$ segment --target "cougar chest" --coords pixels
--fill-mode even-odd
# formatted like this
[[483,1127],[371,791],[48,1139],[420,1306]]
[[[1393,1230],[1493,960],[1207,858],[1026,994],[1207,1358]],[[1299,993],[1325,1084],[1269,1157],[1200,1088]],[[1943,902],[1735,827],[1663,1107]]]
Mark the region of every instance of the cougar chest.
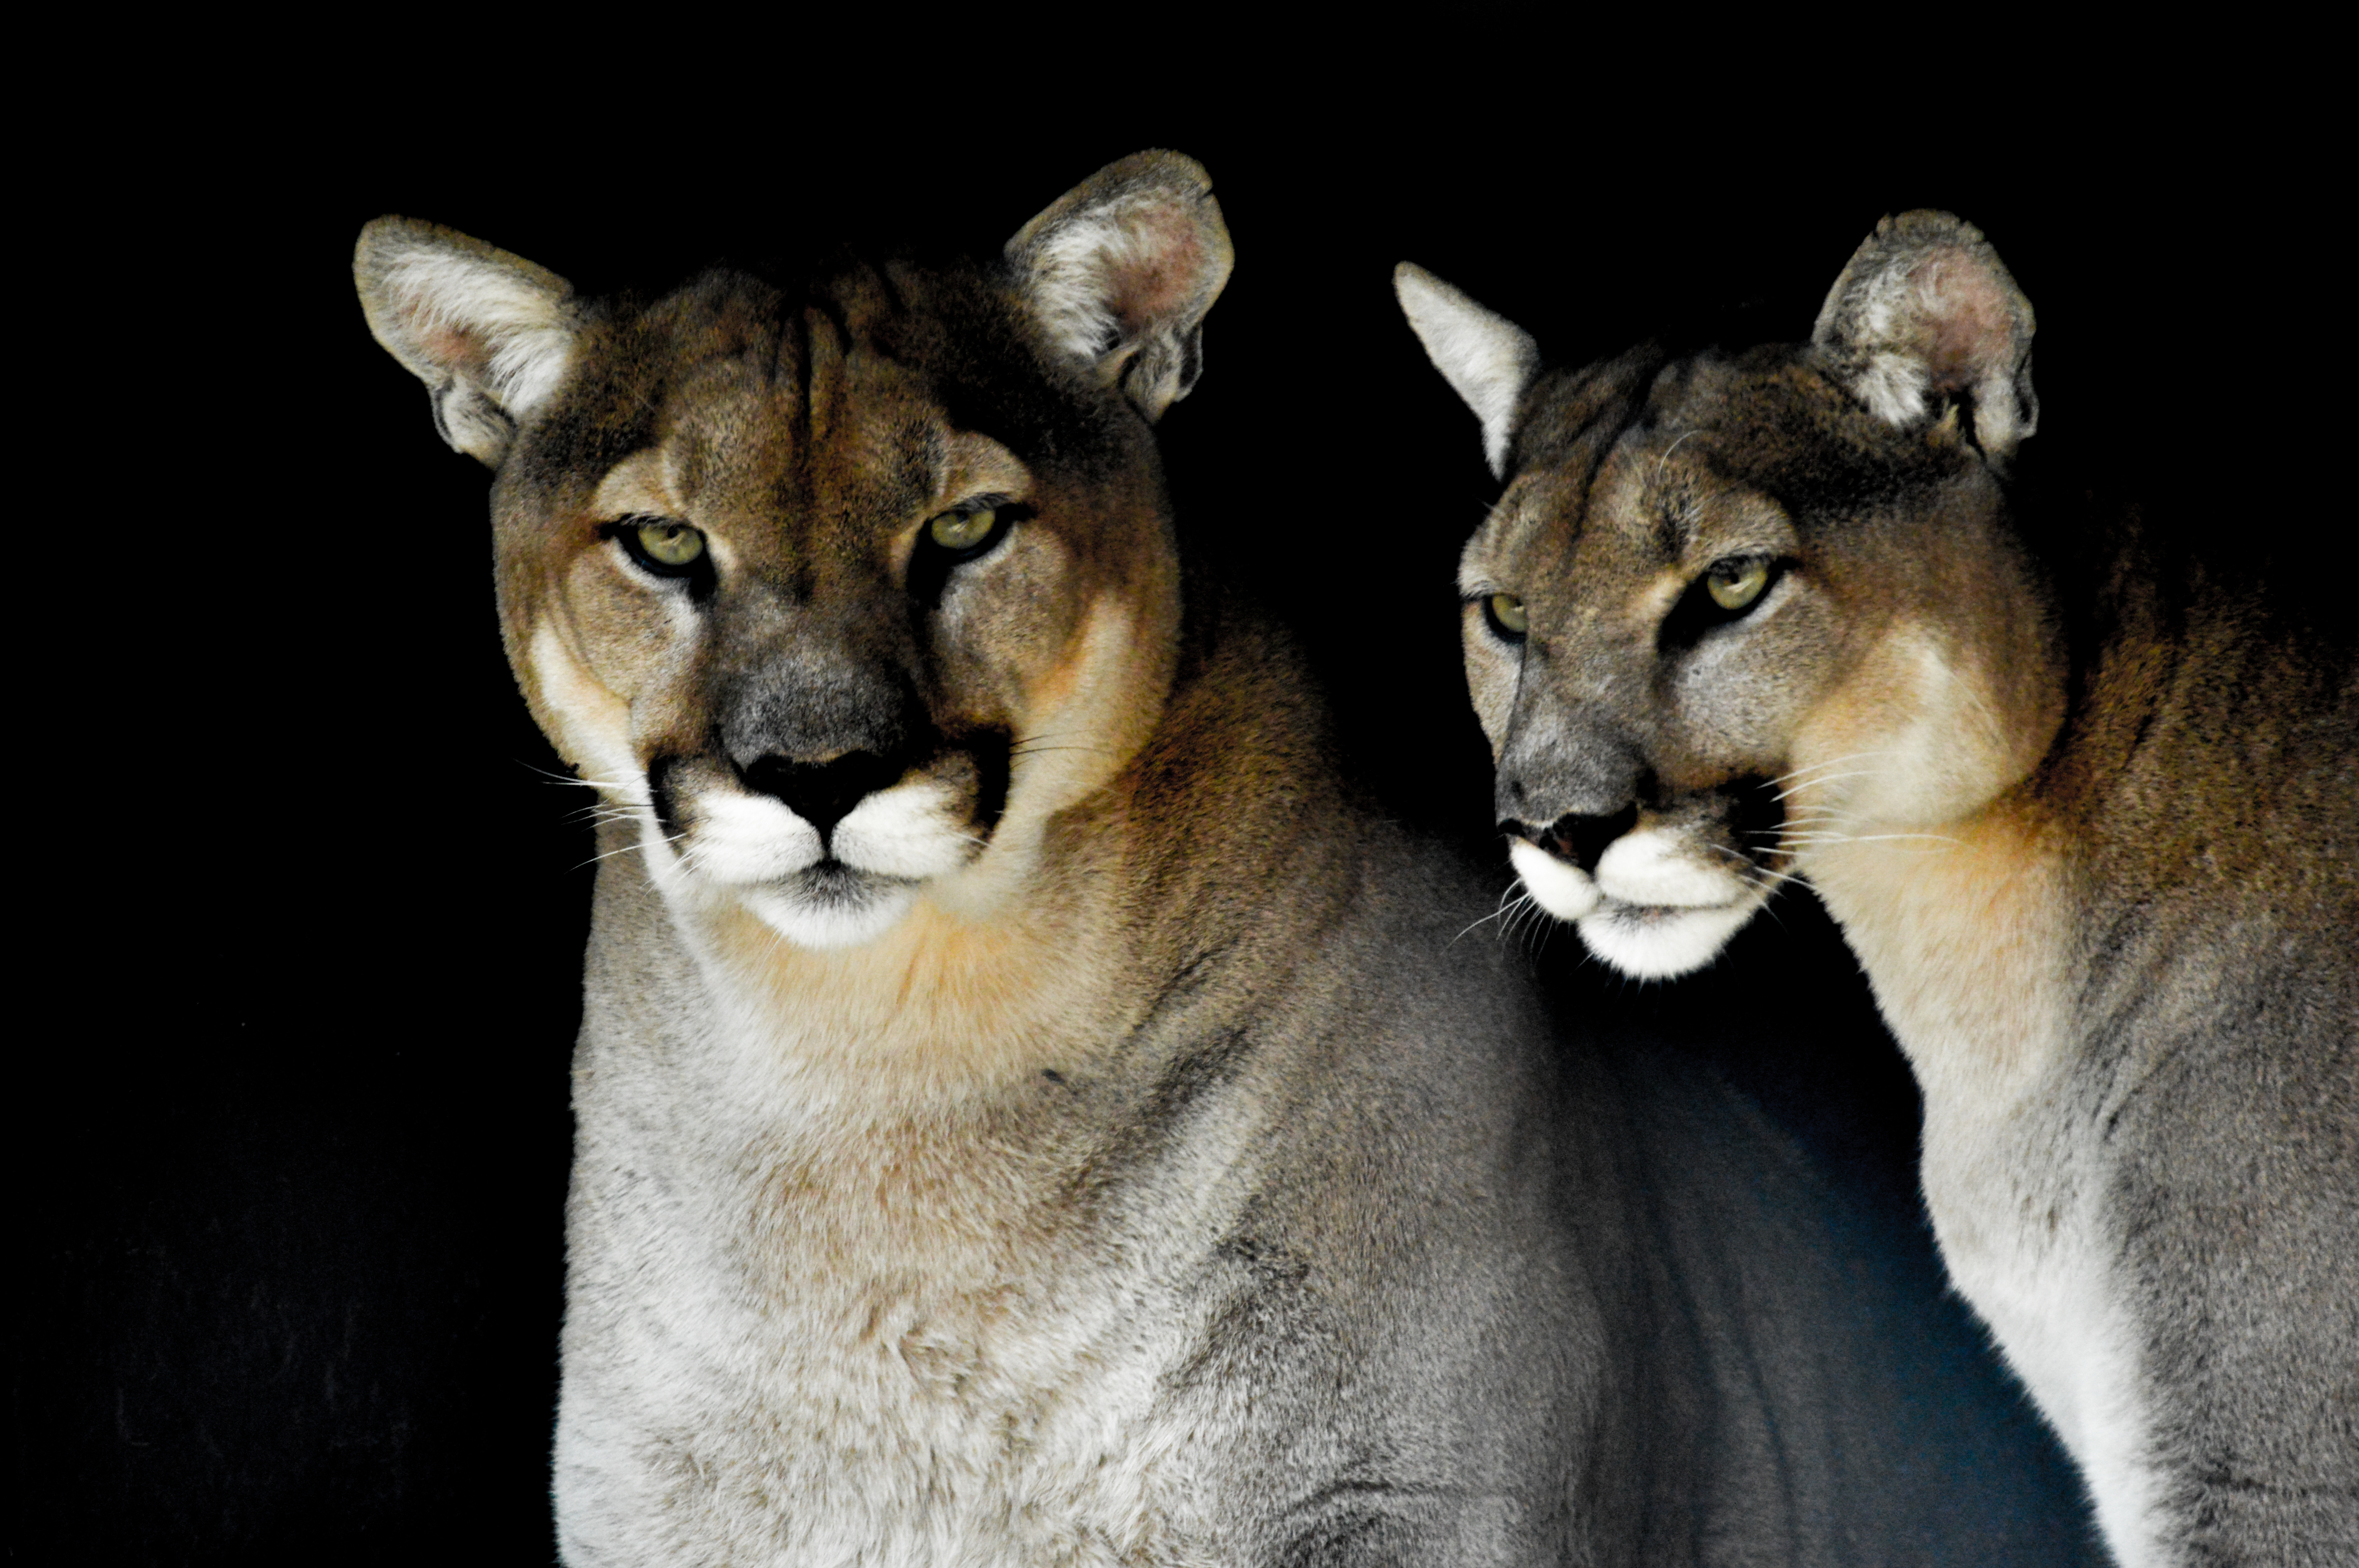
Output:
[[1184,1268],[1167,1267],[1154,1238],[1090,1207],[1059,1153],[984,1124],[951,1129],[916,1120],[853,1130],[815,1122],[702,1145],[641,1193],[609,1192],[611,1224],[576,1231],[595,1252],[577,1268],[574,1301],[603,1307],[604,1344],[594,1376],[569,1375],[567,1420],[584,1448],[605,1428],[664,1434],[655,1466],[661,1516],[696,1520],[693,1534],[759,1561],[909,1563],[1188,1561],[1194,1538],[1192,1425],[1174,1410],[1165,1381],[1194,1334]]

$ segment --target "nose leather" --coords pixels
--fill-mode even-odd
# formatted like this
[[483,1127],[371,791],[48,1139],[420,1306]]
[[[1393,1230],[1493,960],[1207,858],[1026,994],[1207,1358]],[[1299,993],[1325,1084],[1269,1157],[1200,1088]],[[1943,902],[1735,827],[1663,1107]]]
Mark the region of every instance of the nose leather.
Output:
[[1503,834],[1523,838],[1585,872],[1593,872],[1607,846],[1636,827],[1638,809],[1635,800],[1615,813],[1602,815],[1569,813],[1538,829],[1516,819],[1503,819],[1498,826]]
[[803,762],[774,754],[761,756],[740,771],[745,786],[777,799],[813,826],[822,838],[868,795],[896,784],[906,771],[903,762],[870,751],[850,752],[822,762]]

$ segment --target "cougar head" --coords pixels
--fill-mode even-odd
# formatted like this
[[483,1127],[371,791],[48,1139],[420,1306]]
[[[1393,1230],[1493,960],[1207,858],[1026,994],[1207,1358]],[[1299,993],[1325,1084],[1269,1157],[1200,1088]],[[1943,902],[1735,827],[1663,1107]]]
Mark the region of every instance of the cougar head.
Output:
[[1230,270],[1230,245],[1204,170],[1185,157],[1151,151],[1114,163],[1032,220],[990,263],[932,267],[892,259],[792,280],[717,270],[654,302],[580,300],[555,274],[448,229],[392,216],[366,226],[355,272],[371,330],[430,391],[438,431],[491,466],[500,614],[510,662],[538,723],[568,761],[633,823],[668,899],[745,907],[792,945],[821,949],[870,942],[926,899],[985,912],[1024,887],[1049,820],[1113,778],[1154,729],[1173,672],[1179,615],[1176,557],[1148,426],[1196,380],[1202,320]]
[[1461,559],[1465,660],[1472,695],[1495,756],[1495,816],[1525,887],[1607,962],[1636,977],[1676,976],[1708,963],[1782,881],[1854,845],[1940,842],[1939,827],[1976,810],[2027,774],[2045,750],[2060,714],[2050,621],[2006,524],[2002,475],[2038,415],[2029,382],[2030,308],[1979,232],[1944,213],[1886,219],[1834,284],[1810,343],[1674,360],[1649,347],[1583,369],[1546,371],[1531,337],[1438,278],[1405,264],[1396,276],[1399,300],[1431,359],[1482,421],[1486,456],[1507,488]]

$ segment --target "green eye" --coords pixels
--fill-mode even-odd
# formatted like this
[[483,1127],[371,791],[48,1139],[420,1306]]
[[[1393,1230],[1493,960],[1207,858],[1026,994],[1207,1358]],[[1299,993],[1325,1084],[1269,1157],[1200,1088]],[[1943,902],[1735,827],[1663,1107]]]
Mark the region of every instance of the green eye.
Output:
[[1510,640],[1521,639],[1527,632],[1529,624],[1528,612],[1523,600],[1511,594],[1498,593],[1490,596],[1485,604],[1486,612],[1495,630]]
[[949,551],[962,552],[973,549],[990,537],[997,524],[997,508],[985,508],[978,511],[953,511],[941,514],[929,520],[927,525],[928,535],[936,546]]
[[1734,558],[1715,563],[1707,573],[1706,589],[1712,601],[1723,610],[1732,611],[1743,610],[1757,600],[1768,585],[1770,579],[1770,562],[1758,558]]
[[690,566],[704,555],[706,547],[704,537],[697,529],[684,524],[665,520],[651,520],[636,524],[636,539],[641,553],[658,567],[678,569]]

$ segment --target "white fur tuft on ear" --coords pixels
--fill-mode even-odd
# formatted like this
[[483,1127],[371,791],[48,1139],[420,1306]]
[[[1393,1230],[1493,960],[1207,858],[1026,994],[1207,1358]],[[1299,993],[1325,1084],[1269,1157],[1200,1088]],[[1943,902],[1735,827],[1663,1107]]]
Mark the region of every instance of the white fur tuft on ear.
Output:
[[1975,442],[1989,458],[2001,463],[2037,428],[2038,403],[2029,374],[2033,309],[1979,230],[1946,212],[1919,211],[1884,219],[1851,260],[1829,293],[1813,330],[1812,342],[1825,351],[1834,373],[1870,412],[1891,425],[1908,427],[1937,413],[1935,400],[1969,399]]
[[1397,298],[1430,360],[1481,422],[1485,455],[1495,477],[1505,479],[1518,404],[1541,368],[1537,341],[1519,328],[1420,267],[1403,261],[1395,270]]
[[1232,245],[1204,168],[1179,153],[1151,149],[1111,164],[1037,216],[1008,242],[1005,253],[1023,293],[1053,345],[1094,369],[1102,384],[1117,386],[1150,422],[1190,391],[1201,370],[1201,322],[1225,285],[1233,265]]
[[354,254],[355,279],[369,325],[378,342],[429,386],[437,429],[451,446],[497,468],[517,427],[548,403],[571,366],[577,329],[567,282],[542,268],[451,230],[413,220],[386,216],[364,227]]

